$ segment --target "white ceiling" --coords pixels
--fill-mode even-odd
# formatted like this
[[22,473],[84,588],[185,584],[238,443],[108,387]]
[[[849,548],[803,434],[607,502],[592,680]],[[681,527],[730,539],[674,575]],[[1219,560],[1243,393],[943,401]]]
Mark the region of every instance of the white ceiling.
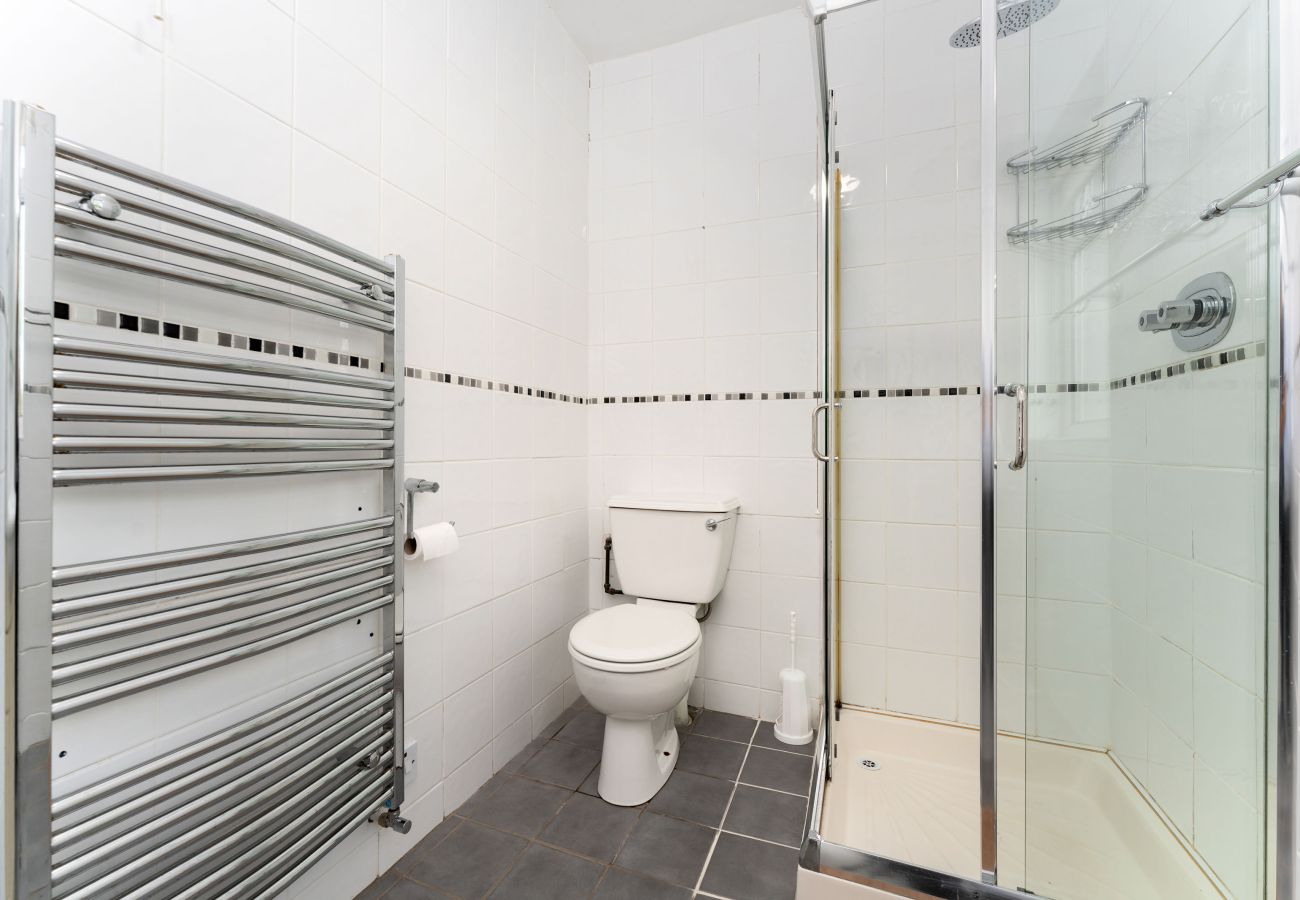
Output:
[[552,6],[568,31],[591,62],[598,62],[663,46],[720,28],[800,6],[803,0],[550,0]]

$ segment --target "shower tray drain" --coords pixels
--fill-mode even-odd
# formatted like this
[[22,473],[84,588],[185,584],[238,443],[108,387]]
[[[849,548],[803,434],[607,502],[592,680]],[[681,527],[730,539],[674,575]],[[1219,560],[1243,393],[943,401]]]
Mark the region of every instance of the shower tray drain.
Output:
[[857,766],[866,770],[873,771],[878,771],[880,768],[879,764],[875,761],[866,757],[861,757],[856,760]]

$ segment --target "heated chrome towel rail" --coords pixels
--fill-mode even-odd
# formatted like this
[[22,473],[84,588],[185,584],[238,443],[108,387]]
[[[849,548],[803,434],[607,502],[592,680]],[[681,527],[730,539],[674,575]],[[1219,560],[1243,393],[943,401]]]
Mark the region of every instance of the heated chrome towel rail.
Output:
[[[55,136],[55,117],[32,106],[5,102],[0,150],[0,296],[3,318],[6,538],[6,675],[17,688],[7,732],[16,738],[17,764],[8,783],[17,865],[7,876],[14,897],[63,899],[274,897],[367,821],[404,831],[403,803],[403,384],[403,260],[377,257],[269,212]],[[193,491],[193,516],[202,522],[205,481],[278,477],[288,497],[340,477],[379,498],[315,527],[274,532],[250,516],[246,535],[189,546],[160,535],[154,551],[54,565],[52,545],[61,510],[89,492],[101,504],[140,499],[139,490]],[[60,720],[105,722],[165,703],[164,685],[223,711],[139,738],[127,752],[61,779],[51,760]],[[187,337],[139,325],[150,300],[176,294],[198,313]],[[284,662],[285,683],[245,689],[238,706],[225,710],[224,684],[234,692],[255,660]],[[334,628],[349,634],[346,655],[310,664],[306,641]],[[65,277],[95,305],[71,314],[60,288]],[[298,330],[325,344],[341,333],[348,343],[318,352],[292,340]],[[229,337],[284,322],[275,343]],[[95,318],[112,305],[138,308]],[[200,327],[225,338],[196,339]]]

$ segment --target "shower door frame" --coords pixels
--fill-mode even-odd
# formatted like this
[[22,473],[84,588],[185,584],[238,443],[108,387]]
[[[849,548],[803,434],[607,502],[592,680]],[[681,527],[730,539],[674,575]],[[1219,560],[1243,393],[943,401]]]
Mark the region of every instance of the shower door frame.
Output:
[[[836,407],[831,405],[821,437],[827,450],[822,489],[825,701],[811,797],[799,862],[802,868],[894,893],[968,900],[1023,900],[1026,894],[997,885],[996,521],[995,516],[996,437],[997,257],[997,42],[981,42],[981,240],[981,374],[980,779],[981,881],[977,881],[835,843],[820,835],[822,807],[835,753],[834,735],[838,693],[838,536],[835,457]],[[1300,831],[1300,759],[1300,499],[1300,262],[1300,189],[1293,187],[1271,205],[1270,278],[1271,325],[1276,333],[1278,418],[1268,462],[1277,467],[1276,489],[1269,497],[1269,527],[1276,521],[1278,550],[1269,567],[1269,583],[1276,586],[1275,626],[1268,649],[1277,671],[1267,712],[1277,733],[1269,752],[1276,789],[1265,812],[1265,896],[1274,900],[1294,900],[1300,885],[1296,861]],[[877,0],[851,0],[827,10],[827,0],[807,0],[818,106],[818,300],[827,332],[823,346],[822,397],[835,402],[835,340],[829,329],[838,326],[834,293],[838,270],[831,257],[836,237],[831,205],[837,161],[833,156],[834,106],[826,76],[824,26],[829,13]],[[1300,0],[1269,0],[1269,153],[1279,160],[1300,146],[1300,53],[1282,53],[1280,47],[1300,51]],[[982,33],[996,34],[998,0],[980,0]]]

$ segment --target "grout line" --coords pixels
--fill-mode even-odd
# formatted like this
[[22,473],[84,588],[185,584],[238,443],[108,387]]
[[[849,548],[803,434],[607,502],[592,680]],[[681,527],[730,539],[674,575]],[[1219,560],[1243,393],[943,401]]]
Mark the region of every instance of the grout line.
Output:
[[763,790],[788,796],[800,797],[806,800],[810,796],[806,793],[800,793],[789,791],[785,791],[761,785],[738,781],[737,784],[742,784],[747,787]]
[[744,769],[760,724],[759,720],[755,720],[742,762],[736,780],[732,782],[732,789],[718,826],[714,832],[713,839],[697,880],[694,891],[697,896],[701,893],[702,884],[709,867],[718,842],[723,831],[722,826],[726,821],[740,783],[739,778]]
[[725,829],[719,829],[721,833],[745,839],[759,842],[788,849],[800,849],[797,845],[784,844],[780,842],[762,838],[752,835]]

